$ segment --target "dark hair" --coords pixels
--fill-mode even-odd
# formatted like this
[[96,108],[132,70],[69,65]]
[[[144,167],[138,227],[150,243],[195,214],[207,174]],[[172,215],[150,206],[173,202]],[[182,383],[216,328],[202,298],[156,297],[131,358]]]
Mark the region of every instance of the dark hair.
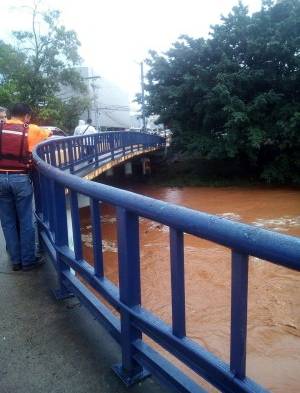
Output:
[[92,123],[92,119],[88,118],[87,120],[87,124],[91,124]]
[[17,103],[16,105],[15,103],[11,110],[11,115],[15,117],[18,117],[27,115],[31,115],[32,113],[32,111],[28,104],[22,103]]

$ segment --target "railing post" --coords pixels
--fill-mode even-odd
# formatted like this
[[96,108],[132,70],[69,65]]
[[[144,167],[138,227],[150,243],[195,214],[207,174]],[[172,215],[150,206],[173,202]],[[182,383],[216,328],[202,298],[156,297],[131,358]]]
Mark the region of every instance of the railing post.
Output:
[[52,198],[54,198],[54,224],[55,234],[54,238],[56,251],[57,255],[57,263],[58,281],[59,287],[53,291],[54,295],[57,300],[65,299],[73,296],[73,294],[64,286],[63,281],[63,277],[62,275],[63,271],[70,270],[70,267],[66,264],[64,262],[59,251],[59,247],[68,246],[68,236],[67,215],[66,213],[67,209],[66,205],[65,188],[61,185],[55,182],[54,182],[52,190]]
[[62,142],[63,159],[63,160],[61,169],[65,169],[64,168],[67,164],[68,163],[67,152],[66,147],[67,149],[67,142],[65,141]]
[[102,245],[102,238],[100,218],[100,210],[99,201],[94,199],[90,198],[91,223],[92,225],[93,249],[94,265],[95,276],[102,278],[104,274],[103,264]]
[[[139,242],[139,227],[138,216],[120,207],[117,210],[118,246],[119,270],[120,302],[130,308],[139,307],[141,302],[140,267]],[[121,309],[120,313],[121,319],[121,336],[122,358],[122,363],[114,366],[113,369],[126,385],[130,386],[146,377],[150,374],[140,366],[133,358],[134,353],[133,342],[142,338],[142,332],[132,325],[130,315],[125,309]]]
[[40,185],[41,199],[41,203],[43,219],[44,224],[47,224],[47,222],[49,227],[49,207],[48,198],[49,200],[48,184],[47,180],[44,175],[40,174]]
[[126,133],[123,132],[121,135],[122,147],[123,147],[122,151],[123,149],[123,157],[125,157],[126,153],[126,145],[127,137]]
[[73,140],[69,140],[71,141],[68,141],[68,146],[67,144],[68,150],[68,155],[70,167],[70,172],[72,173],[74,170],[74,161],[73,146],[73,142],[74,144]]
[[40,253],[42,250],[42,244],[40,232],[40,226],[39,219],[42,219],[41,188],[41,182],[39,173],[37,169],[38,168],[34,168],[32,174],[32,178],[34,191],[35,213],[35,215],[38,219],[35,220],[36,240],[38,240],[37,249]]
[[111,134],[109,136],[109,142],[111,155],[111,159],[114,160],[114,136],[115,135]]
[[48,215],[49,228],[50,232],[54,234],[55,232],[55,211],[54,213],[55,207],[55,202],[56,204],[54,189],[53,191],[54,184],[54,180],[52,179],[48,179],[47,184],[47,197],[48,209],[49,217]]
[[241,254],[234,250],[232,252],[231,302],[231,337],[230,360],[230,369],[233,374],[240,379],[244,379],[246,372],[246,348],[247,326],[248,281],[248,255]]
[[56,167],[57,167],[57,162],[55,152],[55,147],[57,147],[53,144],[55,143],[51,143],[49,146],[50,156],[50,164]]
[[94,134],[93,136],[92,134],[92,138],[94,153],[94,160],[96,164],[98,160],[98,154],[99,138],[99,134]]
[[172,228],[170,228],[170,246],[171,268],[171,276],[172,298],[172,327],[174,335],[180,338],[184,337],[186,333],[185,300],[184,267],[184,249],[183,234],[182,232]]
[[132,134],[130,134],[129,143],[130,141],[130,149],[132,153],[133,151],[133,141],[134,139]]
[[42,212],[41,199],[41,186],[40,182],[39,173],[37,170],[38,169],[34,169],[32,173],[32,178],[34,191],[35,209],[37,215],[40,216],[41,212]]
[[78,261],[82,261],[83,255],[82,245],[81,238],[80,218],[79,211],[78,200],[78,196],[77,192],[73,191],[70,191],[70,206],[71,212],[72,228],[73,238],[74,250],[75,260]]

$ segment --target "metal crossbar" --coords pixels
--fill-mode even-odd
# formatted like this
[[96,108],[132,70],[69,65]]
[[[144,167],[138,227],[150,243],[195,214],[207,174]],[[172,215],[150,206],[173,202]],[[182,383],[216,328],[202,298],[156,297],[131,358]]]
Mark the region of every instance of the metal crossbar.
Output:
[[[57,295],[62,298],[75,294],[95,317],[105,327],[121,346],[122,363],[113,368],[128,386],[148,375],[147,371],[151,372],[164,384],[174,392],[204,392],[202,388],[144,341],[141,334],[145,334],[214,386],[223,392],[262,392],[266,391],[246,376],[247,297],[249,255],[292,269],[300,271],[300,239],[269,231],[149,198],[105,185],[91,182],[74,175],[96,168],[119,157],[126,157],[134,151],[142,152],[150,148],[157,149],[164,147],[164,138],[145,134],[120,132],[98,134],[90,136],[47,141],[39,145],[33,154],[36,165],[34,180],[37,216],[41,239],[57,270],[60,286]],[[231,318],[230,364],[225,363],[186,336],[184,269],[184,232],[222,245],[232,250]],[[170,260],[172,299],[172,327],[145,309],[141,303],[139,239],[139,220],[140,216],[155,221],[170,227]],[[119,263],[119,288],[104,276],[100,216],[100,202],[109,203],[117,208],[118,253]],[[78,193],[90,198],[94,262],[94,268],[83,259],[79,216]],[[120,314],[118,318],[73,274],[70,269],[77,273]],[[67,200],[69,200],[74,244],[74,250],[68,245]]]

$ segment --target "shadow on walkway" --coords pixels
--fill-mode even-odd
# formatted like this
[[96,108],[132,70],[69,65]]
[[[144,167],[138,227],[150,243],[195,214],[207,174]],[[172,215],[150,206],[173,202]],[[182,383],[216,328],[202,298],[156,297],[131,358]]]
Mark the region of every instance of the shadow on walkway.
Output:
[[50,288],[55,287],[55,272],[49,262],[38,271],[28,272],[12,272],[5,249],[2,230],[0,236],[0,389],[1,393],[126,393],[161,393],[167,391],[150,378],[129,389],[124,386],[115,375],[111,369],[112,365],[120,361],[120,351],[118,345],[113,340],[80,304],[76,298],[58,302],[51,295]]

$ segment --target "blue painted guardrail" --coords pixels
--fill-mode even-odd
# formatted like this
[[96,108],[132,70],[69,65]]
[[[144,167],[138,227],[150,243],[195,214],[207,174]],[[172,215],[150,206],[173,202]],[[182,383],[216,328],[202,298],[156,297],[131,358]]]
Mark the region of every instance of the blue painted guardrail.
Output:
[[[85,180],[71,174],[80,172],[83,167],[96,167],[118,156],[123,156],[137,150],[163,147],[164,139],[155,136],[126,132],[120,133],[106,133],[83,137],[50,140],[39,145],[33,154],[36,167],[34,178],[37,216],[41,241],[51,258],[57,271],[60,286],[57,294],[60,299],[75,294],[120,345],[122,353],[122,363],[113,368],[128,386],[145,377],[149,371],[173,392],[204,392],[202,388],[155,350],[141,338],[145,334],[222,392],[262,392],[266,391],[246,376],[247,297],[249,256],[254,256],[291,269],[300,271],[300,239],[269,231],[149,198],[105,185]],[[232,256],[230,364],[225,363],[186,336],[184,265],[184,232],[216,243],[231,249]],[[170,238],[170,260],[172,303],[172,325],[170,326],[145,309],[141,303],[139,224],[140,216],[169,226]],[[101,201],[116,206],[117,216],[119,278],[118,288],[104,276],[100,219]],[[79,217],[78,194],[82,194],[90,198],[90,204],[93,244],[94,268],[83,259]],[[120,314],[118,319],[76,275],[72,274],[71,268],[76,272]],[[69,199],[73,234],[74,250],[68,245],[67,208],[66,199]],[[89,162],[93,157],[94,163]]]

